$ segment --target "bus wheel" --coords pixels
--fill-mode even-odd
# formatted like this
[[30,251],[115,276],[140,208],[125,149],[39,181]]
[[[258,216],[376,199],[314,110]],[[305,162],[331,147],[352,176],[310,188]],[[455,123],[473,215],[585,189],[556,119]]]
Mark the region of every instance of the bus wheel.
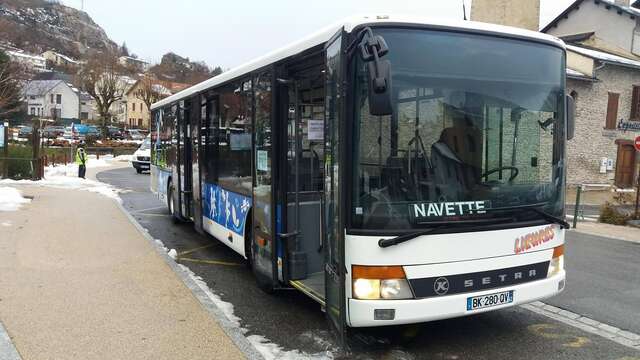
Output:
[[175,201],[173,188],[171,182],[169,182],[167,189],[167,203],[168,209],[170,213],[172,216],[173,221],[176,223],[180,222],[180,218],[178,214],[176,212],[175,205]]

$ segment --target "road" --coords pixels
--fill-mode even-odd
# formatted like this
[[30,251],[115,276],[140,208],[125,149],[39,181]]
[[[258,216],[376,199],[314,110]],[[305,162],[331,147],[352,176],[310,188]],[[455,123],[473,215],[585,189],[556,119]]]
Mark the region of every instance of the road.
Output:
[[[148,189],[149,175],[137,175],[132,168],[103,171],[97,175],[99,180],[125,190],[121,195],[125,207],[152,236],[163,241],[167,248],[173,248],[183,254],[179,261],[201,277],[216,294],[233,305],[235,315],[241,318],[241,326],[248,329],[248,335],[260,335],[281,346],[284,351],[298,350],[307,354],[322,356],[328,350],[336,358],[375,359],[502,359],[640,359],[640,352],[519,307],[461,318],[416,325],[361,329],[352,333],[353,342],[350,352],[344,353],[335,343],[318,304],[296,291],[281,291],[269,296],[259,290],[250,270],[245,266],[242,258],[211,237],[198,234],[190,224],[174,224],[165,207]],[[568,287],[563,294],[547,302],[563,308],[630,331],[639,332],[640,316],[637,305],[640,301],[640,246],[569,232],[567,254]]]

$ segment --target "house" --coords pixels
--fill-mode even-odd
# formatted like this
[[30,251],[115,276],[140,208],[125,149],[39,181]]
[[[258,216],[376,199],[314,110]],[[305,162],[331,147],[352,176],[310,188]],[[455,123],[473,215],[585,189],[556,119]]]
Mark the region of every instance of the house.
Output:
[[127,114],[126,126],[129,128],[149,129],[151,116],[150,111],[147,106],[141,98],[141,92],[146,91],[153,91],[158,100],[171,95],[185,89],[191,85],[180,83],[156,80],[141,79],[136,82],[125,94]]
[[99,119],[98,118],[95,99],[89,94],[83,91],[80,94],[80,119],[82,123],[93,122]]
[[128,56],[121,56],[118,60],[121,65],[124,66],[136,69],[139,71],[144,72],[148,70],[150,66],[149,62],[136,58]]
[[567,43],[567,90],[576,100],[576,136],[567,146],[568,183],[594,183],[614,185],[620,188],[631,188],[637,180],[640,159],[633,147],[633,139],[640,134],[640,8],[640,0],[631,4],[629,0],[579,0],[574,2],[540,31],[560,37]]
[[45,59],[53,65],[59,67],[78,67],[81,63],[81,62],[65,55],[56,52],[51,50],[49,50],[41,54]]
[[48,71],[46,59],[44,57],[30,54],[20,50],[21,51],[7,51],[7,55],[15,62],[20,64],[24,66],[29,70],[37,73],[44,72]]
[[52,120],[64,124],[70,123],[79,119],[80,102],[79,91],[71,85],[61,80],[34,80],[26,83],[23,89],[23,96],[27,109],[29,115]]

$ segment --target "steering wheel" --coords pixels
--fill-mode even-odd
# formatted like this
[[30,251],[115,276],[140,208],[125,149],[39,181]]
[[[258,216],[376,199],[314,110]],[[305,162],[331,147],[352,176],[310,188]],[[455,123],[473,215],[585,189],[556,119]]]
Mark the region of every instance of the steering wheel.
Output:
[[495,168],[488,171],[481,175],[481,178],[486,178],[490,175],[497,172],[504,170],[512,170],[512,173],[508,181],[510,182],[514,180],[518,175],[520,170],[516,167],[512,166],[503,166],[501,167]]

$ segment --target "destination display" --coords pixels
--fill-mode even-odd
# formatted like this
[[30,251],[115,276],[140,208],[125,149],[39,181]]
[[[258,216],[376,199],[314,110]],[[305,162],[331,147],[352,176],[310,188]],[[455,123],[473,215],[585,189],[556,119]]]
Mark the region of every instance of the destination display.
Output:
[[480,201],[446,202],[432,203],[415,203],[409,205],[409,212],[414,221],[418,222],[435,218],[482,214],[486,213],[486,209],[491,208],[491,202],[487,200],[482,200]]

